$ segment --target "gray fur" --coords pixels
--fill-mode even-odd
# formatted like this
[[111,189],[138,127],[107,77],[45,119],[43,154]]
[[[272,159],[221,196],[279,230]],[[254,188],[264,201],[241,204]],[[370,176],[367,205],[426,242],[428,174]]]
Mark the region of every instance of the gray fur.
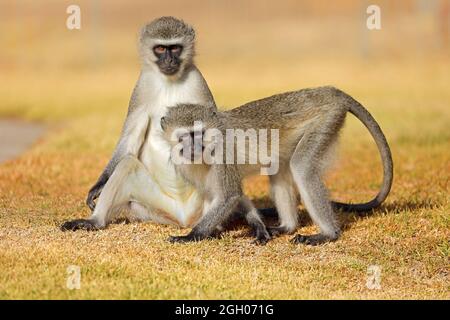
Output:
[[145,37],[156,39],[168,39],[183,38],[188,41],[193,42],[195,38],[195,31],[192,27],[181,20],[170,16],[167,16],[156,19],[143,27],[140,34],[141,39]]

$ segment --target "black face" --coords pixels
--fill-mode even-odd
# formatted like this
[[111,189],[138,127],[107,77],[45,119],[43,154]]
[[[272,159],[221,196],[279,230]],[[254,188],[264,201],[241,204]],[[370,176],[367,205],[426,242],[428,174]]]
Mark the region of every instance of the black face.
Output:
[[158,60],[156,62],[161,72],[166,75],[173,75],[177,73],[180,67],[182,61],[180,57],[183,47],[175,44],[176,45],[171,45],[167,46],[163,45],[158,45],[153,48],[153,51]]
[[205,130],[200,131],[194,131],[186,132],[185,134],[178,136],[178,143],[182,143],[182,147],[179,151],[179,155],[188,159],[193,162],[194,162],[197,157],[201,156],[205,149],[205,144],[203,138],[205,134]]

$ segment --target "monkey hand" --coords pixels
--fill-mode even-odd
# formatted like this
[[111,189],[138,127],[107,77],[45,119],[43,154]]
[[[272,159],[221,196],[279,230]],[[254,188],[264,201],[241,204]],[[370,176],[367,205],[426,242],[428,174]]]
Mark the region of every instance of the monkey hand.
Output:
[[289,231],[286,227],[282,226],[271,226],[273,227],[268,227],[267,229],[269,233],[272,237],[276,237],[285,234],[291,234],[295,231]]
[[327,236],[323,234],[319,233],[318,234],[308,235],[303,235],[299,234],[294,237],[291,241],[292,243],[297,244],[303,244],[313,246],[321,245],[330,242],[334,241],[338,238],[338,234],[334,237]]
[[86,203],[91,210],[92,211],[94,211],[96,205],[95,201],[99,196],[103,188],[103,185],[99,186],[101,185],[95,184],[90,190],[88,194],[88,196],[86,200]]
[[256,230],[254,244],[261,245],[265,245],[271,238],[270,234],[266,231],[268,230]]
[[208,238],[202,235],[197,234],[199,233],[190,232],[188,235],[184,236],[170,236],[168,240],[169,242],[174,243],[178,243],[195,242],[200,241],[206,238]]

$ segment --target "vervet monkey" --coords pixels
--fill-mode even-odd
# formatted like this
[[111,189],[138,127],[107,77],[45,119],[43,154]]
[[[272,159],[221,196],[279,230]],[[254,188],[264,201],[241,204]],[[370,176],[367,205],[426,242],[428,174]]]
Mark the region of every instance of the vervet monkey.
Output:
[[153,21],[142,28],[139,39],[139,49],[142,66],[140,75],[132,94],[126,119],[121,135],[111,159],[96,183],[89,192],[86,202],[93,212],[89,219],[80,219],[66,222],[61,226],[61,230],[74,230],[81,229],[94,230],[104,227],[115,218],[121,209],[126,208],[138,219],[185,226],[189,226],[196,222],[202,212],[203,200],[195,188],[175,172],[173,165],[169,162],[170,146],[162,137],[160,119],[167,111],[168,106],[184,103],[199,104],[215,109],[215,102],[206,82],[194,63],[194,45],[195,33],[193,28],[182,21],[172,17],[163,17]]
[[[208,204],[201,219],[188,235],[170,238],[175,242],[197,241],[209,237],[229,218],[235,207],[243,201],[247,201],[242,192],[241,185],[242,179],[247,175],[257,173],[262,167],[261,163],[249,164],[249,154],[231,144],[232,152],[245,153],[246,164],[226,161],[223,151],[227,148],[229,141],[224,142],[223,137],[229,129],[253,130],[270,129],[279,133],[277,141],[270,135],[263,147],[278,144],[276,157],[278,172],[269,176],[273,200],[279,213],[280,225],[269,230],[273,234],[295,232],[298,224],[297,199],[298,192],[312,220],[320,229],[319,233],[311,235],[296,235],[292,242],[314,245],[336,240],[340,235],[340,229],[333,207],[362,211],[377,207],[384,201],[390,190],[393,177],[393,164],[390,149],[385,137],[376,121],[362,105],[345,93],[333,87],[321,87],[279,94],[249,103],[226,112],[219,112],[214,109],[199,105],[183,104],[169,109],[168,113],[160,121],[166,137],[173,145],[172,162],[182,152],[182,159],[196,159],[192,152],[200,150],[202,161],[192,164],[178,161],[175,165],[180,174],[202,191]],[[343,204],[330,201],[327,190],[321,178],[326,162],[327,154],[331,152],[343,125],[347,112],[352,113],[366,126],[373,137],[380,151],[383,164],[384,177],[381,189],[376,197],[370,202],[361,204]],[[200,133],[194,127],[195,121],[201,121],[204,127]],[[216,133],[207,139],[209,129]],[[261,135],[257,143],[261,148]],[[206,136],[196,139],[198,134]],[[250,149],[251,140],[247,144]],[[185,146],[189,146],[188,153]]]

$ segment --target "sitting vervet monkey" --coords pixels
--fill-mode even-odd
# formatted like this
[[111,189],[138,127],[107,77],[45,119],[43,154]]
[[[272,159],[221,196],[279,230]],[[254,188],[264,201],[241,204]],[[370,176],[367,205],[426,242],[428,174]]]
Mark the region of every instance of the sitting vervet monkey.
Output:
[[[320,229],[319,233],[311,235],[296,235],[292,242],[314,245],[336,240],[340,235],[340,229],[333,206],[365,210],[379,206],[385,199],[390,191],[393,175],[393,166],[390,149],[384,135],[375,120],[363,106],[347,94],[333,87],[320,87],[275,95],[264,99],[252,102],[226,112],[219,112],[212,108],[200,105],[182,104],[169,109],[168,113],[160,121],[167,140],[171,141],[172,151],[171,160],[180,174],[197,187],[203,194],[206,204],[203,216],[188,235],[169,238],[174,242],[198,241],[210,237],[228,220],[236,206],[246,202],[246,209],[254,210],[242,193],[241,184],[244,177],[258,172],[264,166],[259,162],[250,161],[251,153],[236,147],[234,140],[229,144],[227,132],[231,129],[250,130],[275,130],[279,135],[267,135],[266,141],[262,141],[263,135],[259,135],[256,146],[251,146],[256,140],[246,142],[243,149],[252,148],[261,154],[261,149],[269,146],[274,154],[277,171],[269,173],[272,194],[280,219],[280,225],[269,230],[273,234],[295,232],[298,223],[297,202],[297,192],[299,192],[302,200],[313,221]],[[329,200],[327,190],[321,179],[327,157],[338,138],[338,134],[343,125],[347,112],[354,114],[368,129],[378,146],[383,164],[384,177],[380,193],[369,203],[352,205],[336,203]],[[242,152],[246,163],[236,163],[234,154],[242,157]],[[200,121],[203,127],[198,128],[196,121]]]
[[142,66],[140,75],[132,94],[126,119],[121,135],[111,159],[96,183],[89,192],[87,203],[93,212],[89,219],[79,219],[66,222],[61,226],[61,230],[75,230],[80,229],[95,230],[104,227],[113,220],[122,209],[128,209],[136,219],[186,226],[193,225],[201,215],[203,200],[194,187],[177,174],[169,161],[170,145],[161,137],[160,118],[166,113],[168,106],[184,103],[200,104],[215,109],[215,102],[206,82],[194,63],[194,45],[195,33],[193,28],[182,21],[172,17],[163,17],[153,21],[142,28],[139,39],[139,49]]

